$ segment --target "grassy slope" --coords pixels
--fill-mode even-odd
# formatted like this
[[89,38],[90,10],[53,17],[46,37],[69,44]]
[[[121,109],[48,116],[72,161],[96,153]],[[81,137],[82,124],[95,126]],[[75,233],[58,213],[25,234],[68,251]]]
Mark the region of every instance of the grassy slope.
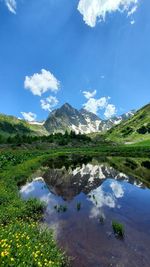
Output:
[[28,124],[31,131],[33,131],[35,135],[43,136],[44,135],[48,135],[49,134],[43,125],[34,125]]
[[105,136],[107,140],[111,140],[112,141],[125,143],[128,142],[134,143],[143,142],[143,145],[150,144],[150,132],[144,134],[138,133],[138,130],[142,127],[148,127],[150,130],[150,104],[148,104],[141,109],[137,111],[135,115],[128,120],[123,122],[109,130],[106,134]]
[[5,114],[0,114],[0,135],[7,136],[18,134],[33,135],[46,135],[48,134],[44,126],[40,125],[32,125],[23,120],[20,120],[13,116],[3,115]]
[[1,151],[0,158],[1,168],[0,179],[0,254],[0,266],[15,266],[27,266],[31,267],[42,266],[66,267],[67,265],[64,255],[57,246],[55,240],[54,242],[52,233],[45,229],[39,229],[40,226],[38,221],[41,217],[43,209],[44,208],[42,203],[36,200],[23,201],[20,197],[18,190],[18,185],[25,181],[47,158],[47,154],[42,152],[36,151],[29,152],[29,151],[11,151]]

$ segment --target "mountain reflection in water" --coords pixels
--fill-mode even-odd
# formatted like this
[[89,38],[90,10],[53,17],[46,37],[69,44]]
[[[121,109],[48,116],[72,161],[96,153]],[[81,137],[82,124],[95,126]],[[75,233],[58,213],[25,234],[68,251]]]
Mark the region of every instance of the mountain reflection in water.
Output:
[[[150,241],[150,215],[149,211],[150,195],[150,190],[145,187],[142,183],[127,175],[116,170],[107,164],[103,163],[88,163],[82,162],[79,164],[62,167],[60,163],[58,168],[52,166],[44,173],[42,177],[37,178],[23,186],[20,191],[23,198],[26,199],[34,197],[46,202],[47,206],[44,216],[44,220],[49,226],[55,230],[56,237],[60,246],[66,249],[69,255],[73,257],[72,266],[88,267],[111,266],[126,266],[131,267],[135,266],[139,267],[143,266],[150,267],[149,253]],[[111,222],[115,219],[123,223],[125,227],[125,239],[121,241],[116,239],[112,231]],[[64,211],[59,211],[55,208],[61,205],[66,207]],[[102,224],[99,222],[101,217],[104,219]],[[80,210],[76,209],[79,202],[80,204]]]

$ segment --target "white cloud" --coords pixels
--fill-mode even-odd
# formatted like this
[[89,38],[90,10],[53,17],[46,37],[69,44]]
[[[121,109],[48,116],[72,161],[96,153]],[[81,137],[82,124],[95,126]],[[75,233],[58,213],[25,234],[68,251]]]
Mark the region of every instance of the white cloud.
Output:
[[85,97],[85,98],[89,99],[95,96],[97,92],[95,89],[93,92],[87,91],[83,91],[83,93]]
[[41,105],[42,109],[46,110],[47,111],[51,111],[58,103],[59,102],[57,98],[52,96],[50,96],[45,99],[40,100]]
[[99,110],[105,108],[107,105],[109,98],[110,97],[102,97],[98,99],[93,98],[89,98],[87,102],[84,104],[83,105],[84,108],[89,111],[95,114],[97,114]]
[[113,181],[110,185],[111,188],[116,198],[122,198],[124,195],[124,191],[122,185],[116,181]]
[[136,24],[135,23],[135,20],[131,20],[130,23],[132,25]]
[[83,94],[87,100],[87,102],[83,104],[84,109],[91,112],[95,114],[98,114],[99,110],[105,109],[104,115],[107,119],[112,117],[112,116],[116,114],[117,111],[115,105],[111,104],[108,103],[110,99],[110,97],[109,96],[105,96],[97,99],[93,97],[96,95],[97,91],[95,89],[93,92],[85,91],[83,91]]
[[[94,206],[96,206],[96,210],[98,208],[102,208],[103,206],[107,206],[111,208],[115,208],[116,204],[116,200],[114,195],[110,193],[105,194],[107,193],[103,190],[103,186],[101,186],[96,189],[92,191],[92,195],[96,196],[95,197],[94,199],[92,198],[89,199],[89,201],[93,202]],[[95,211],[91,210],[91,216],[89,217],[94,217]],[[96,199],[97,203],[95,201]]]
[[5,3],[9,11],[13,13],[13,14],[17,14],[16,13],[17,4],[15,0],[5,0]]
[[25,89],[28,89],[35,95],[41,96],[44,93],[48,91],[54,92],[56,93],[59,89],[60,83],[51,72],[44,69],[43,70],[42,68],[41,73],[36,73],[32,76],[26,76],[25,79],[24,85]]
[[107,119],[110,118],[115,115],[117,111],[115,105],[111,104],[108,104],[106,107],[106,109],[104,113],[104,115]]
[[130,16],[134,14],[137,10],[137,5],[136,5],[134,6],[133,6],[131,10],[128,11],[128,16]]
[[91,27],[95,27],[96,23],[98,18],[103,21],[104,21],[107,13],[117,12],[116,11],[122,12],[126,11],[129,16],[130,13],[130,15],[134,13],[136,11],[138,3],[138,0],[80,0],[78,6],[78,11],[83,15],[83,19],[87,25]]
[[21,113],[25,120],[29,121],[30,122],[35,121],[37,117],[38,116],[34,113],[30,112],[21,112]]

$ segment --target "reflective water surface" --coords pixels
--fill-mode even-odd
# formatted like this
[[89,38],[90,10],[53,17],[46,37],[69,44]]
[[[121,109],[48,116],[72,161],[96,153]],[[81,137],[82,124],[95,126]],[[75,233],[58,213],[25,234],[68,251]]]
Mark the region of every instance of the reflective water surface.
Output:
[[[57,160],[54,165],[51,161],[47,170],[42,177],[38,177],[32,181],[23,186],[20,191],[23,198],[26,199],[34,197],[46,202],[47,206],[44,218],[45,222],[55,231],[55,235],[60,246],[67,251],[67,254],[72,257],[71,266],[76,267],[107,267],[111,266],[116,267],[150,267],[150,190],[138,180],[124,173],[120,172],[112,167],[107,163],[94,160],[87,160],[79,159],[75,162],[67,161],[66,165]],[[111,226],[112,220],[116,220],[122,223],[125,228],[125,235],[124,239],[119,239],[115,237]]]

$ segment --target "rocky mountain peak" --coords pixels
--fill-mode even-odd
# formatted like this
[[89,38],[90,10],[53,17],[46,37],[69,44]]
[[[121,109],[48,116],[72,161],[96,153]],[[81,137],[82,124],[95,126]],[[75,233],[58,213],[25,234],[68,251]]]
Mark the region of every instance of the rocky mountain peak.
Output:
[[80,111],[83,116],[87,116],[86,117],[91,119],[95,121],[101,121],[101,119],[95,114],[83,108],[81,109],[80,110]]
[[91,112],[90,112],[83,108],[79,110],[78,110],[73,107],[68,103],[65,103],[59,108],[51,112],[47,120],[46,120],[44,125],[47,131],[51,133],[58,132],[62,132],[63,134],[66,130],[69,131],[73,130],[77,133],[82,133],[101,132],[109,130],[109,129],[115,125],[120,123],[123,120],[127,119],[134,114],[132,113],[134,112],[128,112],[128,114],[124,114],[120,116],[108,119],[109,120],[102,120],[95,114]]
[[65,109],[70,110],[74,110],[74,109],[70,104],[66,102],[66,103],[62,105],[60,109],[65,110]]

